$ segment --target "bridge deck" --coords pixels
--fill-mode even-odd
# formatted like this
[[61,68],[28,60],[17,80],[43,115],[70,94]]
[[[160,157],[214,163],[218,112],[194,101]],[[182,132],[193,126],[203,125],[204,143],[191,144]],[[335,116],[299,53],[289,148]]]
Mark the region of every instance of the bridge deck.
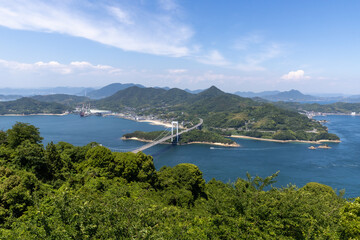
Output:
[[[168,140],[172,138],[176,137],[176,134],[172,134],[174,135],[167,136],[158,140],[147,144],[131,152],[136,153],[142,151],[143,151],[160,143]],[[182,131],[177,134],[180,135],[184,133],[188,132],[197,128],[203,124],[203,119],[200,119],[200,123],[188,129]]]

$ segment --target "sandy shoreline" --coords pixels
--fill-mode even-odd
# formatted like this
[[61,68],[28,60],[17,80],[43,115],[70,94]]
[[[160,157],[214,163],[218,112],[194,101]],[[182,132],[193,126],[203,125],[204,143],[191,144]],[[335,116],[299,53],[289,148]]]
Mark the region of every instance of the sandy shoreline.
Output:
[[[231,144],[219,143],[205,142],[195,141],[190,143],[178,144],[181,145],[198,144],[213,145],[217,146],[232,147],[240,147],[240,145],[236,143]],[[133,137],[129,138],[121,137],[122,140],[133,140],[143,142],[152,142],[151,140],[139,139],[141,138]],[[171,143],[166,143],[164,142],[160,144],[169,144]]]
[[154,142],[152,140],[148,140],[142,139],[135,137],[128,138],[122,137],[121,136],[121,140],[131,140],[143,142]]
[[240,145],[236,143],[229,144],[213,142],[205,142],[196,141],[188,143],[184,144],[180,144],[182,145],[193,144],[198,144],[213,145],[217,146],[232,147],[240,147]]
[[142,122],[149,123],[151,125],[160,125],[164,126],[168,128],[171,128],[172,127],[171,123],[168,123],[156,120],[137,120],[137,122]]
[[114,116],[125,119],[133,121],[140,122],[149,123],[151,125],[160,125],[169,128],[171,128],[171,123],[161,121],[157,120],[146,120],[148,119],[142,120],[137,120],[133,118],[131,118],[122,114],[117,113],[113,113],[111,114],[107,114],[103,116]]
[[247,139],[262,141],[276,142],[281,143],[309,143],[314,144],[331,143],[339,143],[342,141],[338,140],[323,140],[315,141],[297,140],[279,140],[273,139],[257,138],[248,136],[240,135],[231,135],[230,137],[234,138]]

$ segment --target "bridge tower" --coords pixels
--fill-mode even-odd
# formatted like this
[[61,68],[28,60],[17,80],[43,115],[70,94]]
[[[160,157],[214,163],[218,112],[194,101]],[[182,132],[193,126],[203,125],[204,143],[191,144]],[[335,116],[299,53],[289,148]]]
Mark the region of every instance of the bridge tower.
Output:
[[[178,142],[179,135],[178,134],[178,121],[172,121],[171,134],[172,136],[174,133],[174,125],[176,128],[176,142]],[[171,142],[173,142],[173,138],[171,138]]]

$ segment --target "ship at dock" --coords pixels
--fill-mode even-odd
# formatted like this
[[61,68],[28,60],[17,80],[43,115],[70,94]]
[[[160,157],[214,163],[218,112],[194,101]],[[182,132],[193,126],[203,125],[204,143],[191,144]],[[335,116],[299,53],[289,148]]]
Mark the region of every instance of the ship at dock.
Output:
[[86,105],[83,104],[83,105],[80,111],[80,117],[86,117],[91,115],[90,106],[90,104]]

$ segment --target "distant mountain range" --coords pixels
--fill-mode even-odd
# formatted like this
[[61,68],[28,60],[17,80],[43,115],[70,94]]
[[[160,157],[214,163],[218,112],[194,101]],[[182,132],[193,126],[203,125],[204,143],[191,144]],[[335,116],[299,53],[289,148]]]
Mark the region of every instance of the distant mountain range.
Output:
[[[102,99],[111,96],[117,92],[124,89],[136,86],[140,88],[147,88],[140,84],[128,83],[124,84],[120,83],[112,83],[99,89],[80,87],[62,87],[31,89],[22,89],[0,88],[0,101],[7,101],[19,99],[24,96],[28,96],[51,95],[61,94],[81,96],[85,96],[92,99]],[[292,102],[314,102],[322,104],[326,103],[341,102],[356,103],[360,102],[360,95],[347,96],[340,94],[316,94],[310,95],[304,94],[297,90],[293,90],[281,92],[279,91],[247,92],[238,91],[233,94],[247,98],[251,98],[258,102],[263,102],[270,101],[275,102],[279,101]],[[192,90],[188,89],[184,89],[184,91],[193,94],[197,94],[203,91],[203,89]],[[170,87],[152,87],[155,89],[170,90]]]
[[264,96],[265,99],[271,101],[289,101],[296,102],[309,101],[313,101],[320,100],[320,98],[314,96],[302,94],[300,91],[296,90],[289,90],[291,91],[287,91],[276,93],[278,94],[272,95]]
[[244,97],[257,98],[261,98],[270,101],[289,101],[294,102],[311,101],[315,101],[323,99],[321,98],[309,95],[306,95],[297,90],[291,89],[293,90],[281,92],[279,91],[266,91],[257,93],[251,92],[237,92],[234,94]]
[[18,99],[22,97],[21,95],[4,95],[0,94],[0,101],[9,101]]
[[277,91],[267,91],[255,93],[256,92],[237,92],[234,94],[244,97],[248,97],[260,102],[264,100],[269,101],[276,102],[280,101],[289,102],[315,102],[322,103],[341,102],[339,101],[346,102],[360,102],[360,95],[351,96],[349,97],[339,96],[335,97],[329,94],[328,98],[325,95],[321,96],[306,95],[297,90],[292,89],[292,90],[283,92]]
[[[106,86],[97,90],[92,91],[87,94],[86,96],[93,99],[100,99],[108,97],[112,95],[121,90],[123,90],[127,88],[133,87],[135,86],[141,88],[145,88],[145,86],[138,84],[129,83],[125,84],[118,83],[114,83]],[[199,90],[193,90],[185,89],[184,91],[188,92],[189,93],[195,94],[200,92],[204,90],[197,89]],[[169,90],[172,88],[166,87],[152,87],[155,89]]]
[[279,91],[265,91],[256,93],[254,92],[249,92],[251,91],[245,92],[238,91],[233,94],[235,94],[239,96],[244,97],[251,98],[258,97],[262,98],[266,96],[276,95],[277,94],[281,92]]
[[144,88],[144,86],[139,84],[128,83],[126,84],[117,83],[113,83],[111,84],[106,86],[99,89],[88,92],[88,94],[86,96],[93,99],[99,99],[107,97],[112,95],[119,91],[130,87],[137,86],[137,87]]
[[32,96],[31,98],[36,100],[38,101],[50,103],[53,102],[63,104],[67,106],[73,106],[80,103],[85,103],[89,101],[90,99],[86,97],[80,96],[71,95],[65,94],[52,94],[50,95],[40,95]]

